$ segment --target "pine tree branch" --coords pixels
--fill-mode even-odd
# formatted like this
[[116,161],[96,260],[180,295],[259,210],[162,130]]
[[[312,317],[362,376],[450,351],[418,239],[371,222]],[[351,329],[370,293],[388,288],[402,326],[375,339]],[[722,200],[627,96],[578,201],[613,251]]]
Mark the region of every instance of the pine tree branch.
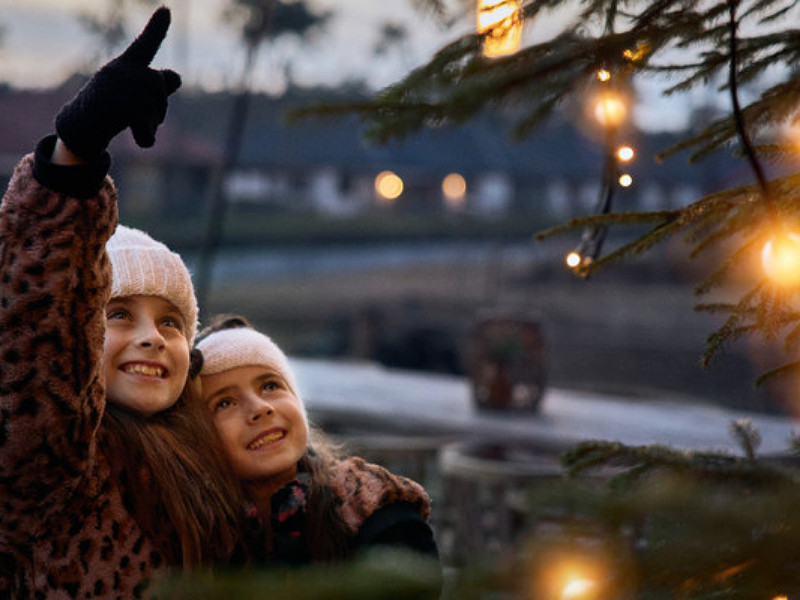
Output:
[[791,321],[794,325],[785,336],[784,341],[784,348],[786,352],[794,351],[800,343],[800,314],[796,313],[795,312],[794,317]]
[[748,18],[765,12],[769,13],[760,19],[760,23],[767,23],[775,21],[783,17],[793,8],[798,4],[797,0],[790,0],[786,2],[785,6],[781,6],[769,12],[773,8],[774,0],[759,0],[752,3],[752,6],[742,14],[742,18]]
[[619,442],[595,440],[588,440],[575,445],[561,455],[560,460],[568,475],[573,477],[597,468],[623,468],[621,472],[611,477],[611,484],[617,481],[631,482],[630,473],[624,469],[635,468],[636,479],[640,479],[643,475],[665,469],[680,473],[693,473],[701,477],[741,483],[764,485],[795,485],[797,474],[761,461],[741,458],[717,452],[687,452],[657,444],[642,446],[629,446]]
[[656,223],[661,224],[666,221],[672,221],[679,215],[680,211],[671,210],[669,211],[639,212],[615,213],[595,215],[574,218],[564,223],[545,230],[540,231],[534,234],[534,239],[539,241],[587,227],[598,227],[624,224],[630,226]]
[[696,296],[701,296],[710,293],[710,291],[721,286],[727,278],[731,271],[742,264],[746,264],[748,258],[752,256],[756,249],[756,242],[752,240],[741,245],[736,250],[723,260],[721,264],[709,274],[705,276],[701,282],[695,286],[694,292]]
[[750,419],[739,419],[732,422],[730,426],[731,434],[739,444],[748,460],[752,462],[756,462],[756,452],[762,441],[760,433]]
[[800,361],[792,361],[766,371],[760,374],[755,381],[755,387],[759,387],[768,381],[775,379],[775,378],[793,375],[800,373]]
[[738,95],[738,74],[737,35],[738,23],[736,13],[740,0],[728,0],[729,22],[729,55],[730,65],[728,82],[729,86],[733,118],[740,141],[744,149],[745,154],[758,183],[769,218],[777,225],[778,221],[776,213],[771,197],[768,182],[762,166],[756,155],[748,133],[746,129]]
[[[742,110],[742,118],[746,126],[756,130],[774,127],[775,123],[787,120],[799,114],[796,100],[800,91],[800,78],[794,77],[773,86],[762,92],[761,96]],[[715,120],[697,134],[686,138],[656,154],[656,159],[660,161],[667,159],[684,150],[695,149],[688,159],[688,163],[694,163],[728,145],[738,135],[734,119],[730,116]],[[759,151],[760,146],[752,145],[753,151],[757,156],[766,154]]]

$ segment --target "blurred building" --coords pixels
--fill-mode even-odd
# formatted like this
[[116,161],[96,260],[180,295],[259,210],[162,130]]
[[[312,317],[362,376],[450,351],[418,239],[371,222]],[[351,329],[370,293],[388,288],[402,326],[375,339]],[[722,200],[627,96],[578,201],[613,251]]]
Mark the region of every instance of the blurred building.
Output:
[[[122,205],[132,215],[154,213],[169,216],[189,214],[193,211],[202,211],[214,176],[222,162],[223,152],[219,143],[205,135],[183,128],[176,120],[168,120],[158,133],[158,144],[144,153],[138,149],[130,135],[118,136],[112,143],[111,150],[113,158],[111,174],[120,190],[124,190]],[[60,107],[72,98],[82,83],[79,77],[67,81],[60,87],[48,90],[0,90],[0,162],[0,178],[5,186],[15,165],[23,155],[33,150],[38,140],[54,131],[54,119]]]
[[[603,151],[599,143],[564,121],[553,121],[520,142],[509,141],[508,124],[500,115],[487,115],[460,126],[417,133],[404,141],[380,146],[366,142],[362,125],[354,116],[330,120],[304,120],[290,125],[285,118],[291,107],[326,100],[323,92],[294,91],[281,98],[253,97],[236,167],[226,174],[224,188],[228,201],[266,210],[293,209],[337,215],[350,215],[391,206],[392,210],[425,213],[464,212],[489,218],[511,214],[549,216],[552,220],[589,212],[597,201]],[[171,101],[170,114],[153,149],[138,151],[129,135],[119,136],[112,147],[114,159],[113,175],[123,192],[120,206],[129,215],[150,214],[176,216],[203,211],[224,158],[223,150],[233,99],[229,93],[205,94],[183,91]],[[733,161],[717,157],[691,169],[681,155],[658,164],[652,158],[680,138],[673,134],[647,135],[640,133],[626,142],[635,146],[637,157],[629,166],[634,185],[619,191],[619,210],[657,210],[675,208],[738,177]],[[56,89],[41,91],[0,90],[0,177],[7,179],[19,157],[33,148],[38,139],[53,130],[53,118],[60,106],[75,94],[81,82],[74,78]],[[400,179],[403,191],[395,197],[384,197],[376,187],[376,176],[389,171]]]

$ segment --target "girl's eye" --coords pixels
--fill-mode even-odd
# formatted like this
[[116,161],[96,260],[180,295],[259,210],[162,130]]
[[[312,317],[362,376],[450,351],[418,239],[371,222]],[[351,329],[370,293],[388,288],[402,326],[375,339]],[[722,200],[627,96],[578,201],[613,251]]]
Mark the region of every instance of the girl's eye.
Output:
[[183,325],[181,320],[175,317],[170,316],[162,318],[161,322],[162,326],[174,328],[180,330],[178,331],[183,331]]
[[223,410],[230,407],[233,403],[231,399],[227,398],[223,398],[214,403],[213,408],[214,411],[218,411]]
[[127,318],[129,314],[127,310],[121,309],[110,309],[106,316],[107,320],[118,320]]
[[275,391],[281,389],[281,387],[278,381],[273,379],[271,379],[263,382],[261,386],[261,391],[265,393]]

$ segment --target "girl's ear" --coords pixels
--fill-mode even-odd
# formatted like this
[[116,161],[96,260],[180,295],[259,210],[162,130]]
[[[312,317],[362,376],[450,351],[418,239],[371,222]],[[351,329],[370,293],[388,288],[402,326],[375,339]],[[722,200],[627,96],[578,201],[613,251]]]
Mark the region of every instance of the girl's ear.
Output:
[[190,353],[189,377],[194,380],[200,373],[202,369],[204,362],[204,358],[201,351],[197,348],[193,348]]

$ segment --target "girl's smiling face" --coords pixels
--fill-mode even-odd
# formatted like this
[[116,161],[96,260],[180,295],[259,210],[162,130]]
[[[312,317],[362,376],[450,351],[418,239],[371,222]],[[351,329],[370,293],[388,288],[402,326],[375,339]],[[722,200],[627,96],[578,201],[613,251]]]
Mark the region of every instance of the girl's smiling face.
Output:
[[230,464],[239,479],[250,482],[262,481],[276,487],[291,480],[296,474],[298,462],[306,450],[308,433],[304,412],[300,401],[277,370],[261,366],[245,366],[202,377],[202,393],[203,401],[212,414],[214,423],[220,435]]
[[103,365],[109,402],[125,407],[141,414],[150,415],[171,407],[177,400],[184,389],[189,369],[189,346],[185,336],[186,326],[179,310],[170,302],[160,297],[136,295],[111,299],[106,308],[106,328],[103,355]]

